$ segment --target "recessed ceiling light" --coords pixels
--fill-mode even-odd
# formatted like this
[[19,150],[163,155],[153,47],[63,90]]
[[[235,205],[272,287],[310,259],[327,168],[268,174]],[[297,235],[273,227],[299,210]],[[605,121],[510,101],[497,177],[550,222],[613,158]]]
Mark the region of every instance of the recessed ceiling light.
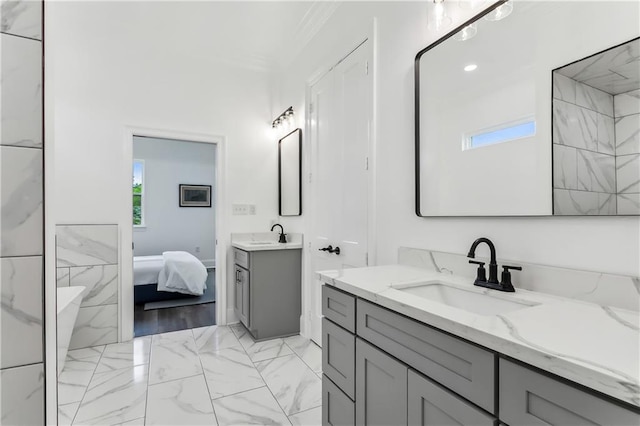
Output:
[[476,70],[478,66],[475,64],[470,64],[464,67],[464,71],[470,72]]

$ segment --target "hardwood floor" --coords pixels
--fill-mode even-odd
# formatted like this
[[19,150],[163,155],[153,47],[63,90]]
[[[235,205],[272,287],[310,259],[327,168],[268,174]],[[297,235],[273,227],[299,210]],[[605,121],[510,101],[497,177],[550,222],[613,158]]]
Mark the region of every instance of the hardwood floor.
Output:
[[216,324],[216,309],[215,302],[202,304],[144,311],[144,305],[135,305],[134,312],[134,335],[137,337],[168,332],[214,325]]

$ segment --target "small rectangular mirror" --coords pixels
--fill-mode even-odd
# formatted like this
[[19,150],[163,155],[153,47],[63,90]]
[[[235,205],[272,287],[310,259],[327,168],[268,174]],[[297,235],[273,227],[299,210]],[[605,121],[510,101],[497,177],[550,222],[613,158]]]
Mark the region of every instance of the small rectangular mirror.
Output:
[[279,140],[279,153],[278,162],[279,174],[278,178],[279,190],[279,216],[298,216],[302,214],[302,175],[301,171],[302,149],[301,129],[298,128],[293,131]]

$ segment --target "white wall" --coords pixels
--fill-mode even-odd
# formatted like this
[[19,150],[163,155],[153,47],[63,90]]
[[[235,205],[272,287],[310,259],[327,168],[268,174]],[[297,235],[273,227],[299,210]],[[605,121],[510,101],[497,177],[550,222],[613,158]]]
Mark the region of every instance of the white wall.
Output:
[[187,208],[179,206],[179,184],[211,185],[212,189],[212,200],[215,200],[215,166],[216,146],[211,144],[142,137],[135,137],[133,147],[133,158],[144,160],[144,227],[133,227],[134,256],[158,255],[165,251],[186,251],[207,262],[207,267],[215,258],[215,201],[210,208]]
[[[438,37],[427,32],[427,2],[347,2],[342,5],[327,24],[298,58],[286,69],[277,85],[279,89],[274,107],[275,111],[292,104],[301,117],[305,103],[305,83],[314,73],[333,64],[357,44],[371,28],[376,17],[376,114],[378,118],[376,123],[377,235],[377,260],[379,264],[396,263],[398,246],[410,246],[465,254],[473,240],[485,235],[495,241],[500,258],[614,273],[640,275],[640,217],[605,218],[601,217],[568,218],[556,217],[530,218],[457,218],[429,219],[417,217],[414,212],[414,108],[413,64],[416,53]],[[304,230],[304,219],[287,219],[282,222],[292,230]],[[452,23],[457,25],[475,12],[459,10]],[[308,140],[305,136],[304,147],[308,148]]]
[[[51,101],[46,115],[54,117],[51,138],[55,140],[55,198],[50,198],[57,223],[119,223],[122,236],[120,243],[121,257],[124,261],[131,256],[131,236],[122,230],[131,228],[131,221],[125,220],[132,198],[126,187],[131,178],[130,159],[131,140],[127,139],[127,126],[170,130],[182,133],[223,135],[225,148],[220,151],[219,164],[225,163],[226,173],[219,189],[227,196],[223,212],[228,227],[217,235],[223,241],[228,241],[230,232],[250,232],[268,230],[272,218],[277,215],[277,143],[273,142],[269,133],[273,116],[269,99],[269,74],[236,67],[222,62],[209,52],[209,45],[224,43],[224,39],[211,39],[204,14],[208,4],[195,2],[53,2],[47,7],[46,95]],[[253,216],[231,216],[231,203],[249,203],[257,205],[257,214]],[[132,278],[130,269],[124,266],[121,272],[122,288],[129,288]]]

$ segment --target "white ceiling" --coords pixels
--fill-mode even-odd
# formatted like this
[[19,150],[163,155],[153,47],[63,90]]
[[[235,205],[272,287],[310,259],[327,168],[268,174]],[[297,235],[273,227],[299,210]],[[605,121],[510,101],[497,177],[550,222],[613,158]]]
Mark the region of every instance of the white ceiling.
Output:
[[[147,38],[152,39],[154,34],[164,40],[172,34],[192,34],[191,40],[198,45],[198,49],[187,49],[194,51],[208,51],[216,60],[254,69],[268,71],[287,65],[311,39],[339,6],[340,2],[332,1],[206,1],[198,2],[182,1],[160,2],[139,2],[134,6],[136,16],[126,15],[127,26],[140,25],[150,32]],[[127,8],[127,14],[131,13],[130,2],[119,3]],[[174,47],[165,44],[162,48],[170,50]]]

